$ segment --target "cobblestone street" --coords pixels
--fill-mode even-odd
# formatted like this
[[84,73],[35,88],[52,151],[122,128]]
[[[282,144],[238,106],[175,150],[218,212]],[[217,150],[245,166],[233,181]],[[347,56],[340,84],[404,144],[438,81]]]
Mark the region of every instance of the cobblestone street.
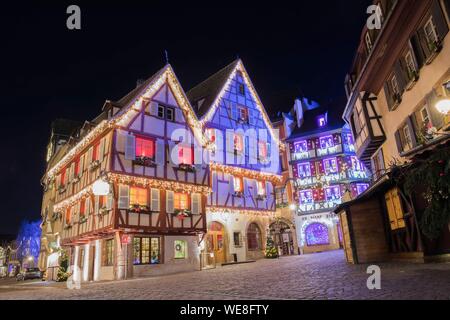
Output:
[[223,267],[211,270],[151,278],[129,280],[125,281],[84,284],[80,290],[69,290],[60,284],[47,284],[36,282],[27,284],[20,283],[3,286],[0,279],[0,299],[174,299],[229,299],[233,300],[248,299],[411,299],[450,299],[450,264],[381,264],[382,276],[382,290],[369,291],[366,286],[367,277],[366,266],[353,266],[345,264],[343,252],[331,252],[314,255],[287,257],[276,260],[262,260],[255,263]]

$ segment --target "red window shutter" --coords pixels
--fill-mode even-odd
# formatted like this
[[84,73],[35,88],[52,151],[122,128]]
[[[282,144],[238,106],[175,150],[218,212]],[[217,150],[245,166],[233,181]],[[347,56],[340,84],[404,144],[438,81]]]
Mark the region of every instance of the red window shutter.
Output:
[[61,182],[60,180],[61,185],[64,185],[65,183],[66,169],[63,169],[61,175]]
[[84,199],[82,199],[80,205],[80,216],[84,216],[86,211],[86,200]]
[[92,156],[92,161],[95,161],[99,159],[99,143],[98,143],[94,145]]
[[79,175],[79,168],[80,160],[78,157],[75,161],[75,164],[74,175],[77,176]]

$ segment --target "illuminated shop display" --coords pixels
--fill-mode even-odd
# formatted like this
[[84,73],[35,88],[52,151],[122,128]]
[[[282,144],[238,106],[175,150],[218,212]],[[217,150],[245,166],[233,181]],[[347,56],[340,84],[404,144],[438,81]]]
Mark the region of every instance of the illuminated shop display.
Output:
[[327,245],[330,243],[329,236],[328,227],[325,225],[321,223],[312,223],[306,228],[305,233],[306,242],[307,246]]

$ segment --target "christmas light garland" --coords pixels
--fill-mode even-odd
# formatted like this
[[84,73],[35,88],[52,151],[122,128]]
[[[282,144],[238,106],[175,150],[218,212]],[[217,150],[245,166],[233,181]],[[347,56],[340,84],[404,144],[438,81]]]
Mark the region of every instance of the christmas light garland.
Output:
[[259,210],[252,210],[235,208],[235,209],[220,208],[214,207],[207,207],[206,209],[206,213],[209,214],[241,214],[248,215],[265,217],[274,218],[276,213],[276,212],[263,211]]
[[281,183],[283,177],[277,174],[258,171],[237,167],[228,166],[216,163],[211,163],[210,166],[211,171],[218,171],[229,174],[243,176],[249,178],[265,180],[270,181],[274,183]]

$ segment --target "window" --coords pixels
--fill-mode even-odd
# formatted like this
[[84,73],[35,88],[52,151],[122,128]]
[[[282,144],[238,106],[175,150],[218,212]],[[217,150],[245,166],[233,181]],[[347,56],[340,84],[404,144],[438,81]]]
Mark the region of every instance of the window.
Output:
[[92,161],[95,161],[99,160],[99,148],[100,144],[98,143],[93,146],[92,159]]
[[246,107],[238,106],[238,118],[241,122],[248,123],[248,109]]
[[87,215],[86,214],[86,199],[82,199],[80,203],[80,217],[83,216]]
[[322,115],[318,116],[316,120],[319,127],[325,127],[327,124],[327,114]]
[[234,191],[237,192],[241,192],[243,191],[243,187],[242,178],[238,177],[234,177],[233,181],[234,185]]
[[412,149],[413,144],[412,141],[410,133],[410,130],[408,125],[405,125],[401,130],[402,145],[403,149],[404,152]]
[[113,239],[109,239],[104,242],[104,248],[103,265],[106,266],[113,266],[114,248],[114,241]]
[[372,51],[373,45],[372,47],[372,42],[369,32],[367,32],[365,36],[366,47],[369,53]]
[[77,177],[79,175],[80,171],[80,160],[78,157],[75,161],[74,172],[75,177]]
[[333,136],[325,136],[327,137],[322,137],[319,139],[320,143],[321,150],[322,149],[327,149],[333,147],[334,147],[334,145]]
[[339,200],[341,199],[341,195],[340,186],[333,186],[331,187],[325,188],[325,197],[327,201],[334,201]]
[[260,196],[266,196],[266,183],[263,181],[257,181],[257,195]]
[[301,153],[308,152],[308,150],[307,141],[299,141],[294,144],[294,149],[295,153]]
[[424,106],[420,111],[421,118],[423,122],[423,124],[428,125],[430,123],[430,119],[428,111],[426,106]]
[[177,259],[186,259],[187,255],[187,242],[183,240],[175,240],[174,243],[174,258]]
[[369,187],[369,184],[357,184],[356,186],[357,190],[357,194],[360,195],[366,191]]
[[234,137],[234,149],[236,153],[241,154],[242,154],[244,150],[244,146],[243,137],[240,135],[235,134]]
[[276,203],[278,205],[284,205],[288,203],[287,193],[286,188],[282,187],[280,187],[275,189]]
[[242,245],[241,242],[241,233],[239,232],[234,232],[233,235],[233,242],[235,247],[240,247]]
[[310,204],[314,202],[313,198],[313,194],[312,190],[303,190],[299,192],[300,200],[300,204]]
[[412,80],[417,70],[416,71],[416,67],[414,59],[411,51],[410,51],[406,54],[405,58],[408,74],[409,79]]
[[189,146],[184,146],[180,145],[178,146],[179,164],[192,165],[194,161],[193,160],[193,147]]
[[250,250],[254,251],[259,250],[262,248],[261,239],[261,232],[259,228],[256,223],[251,223],[248,228],[247,233],[247,238],[248,250]]
[[352,169],[352,170],[357,171],[364,171],[363,168],[362,164],[358,159],[357,157],[353,156],[351,157]]
[[311,177],[311,167],[310,163],[300,163],[302,164],[298,164],[298,177],[303,178]]
[[209,138],[209,142],[210,141],[213,143],[215,143],[216,139],[216,136],[215,129],[213,129],[209,128],[208,130],[207,128],[207,134]]
[[337,159],[335,158],[329,158],[331,159],[327,159],[323,160],[325,171],[326,174],[333,174],[338,172],[337,161]]
[[329,237],[328,227],[326,225],[319,223],[311,223],[305,230],[305,237],[307,246],[311,246],[328,245],[330,244]]
[[155,153],[155,141],[151,139],[136,137],[136,157],[141,157],[150,158],[154,159]]
[[174,209],[179,210],[186,210],[189,208],[188,203],[188,196],[187,194],[179,193],[174,193]]
[[156,237],[135,237],[133,240],[133,264],[136,265],[155,264],[159,264],[160,262],[161,251],[160,246],[160,238]]
[[107,206],[107,196],[99,196],[98,200],[99,202],[99,207],[100,209],[108,207]]
[[391,229],[394,230],[400,229],[405,227],[404,212],[402,202],[400,197],[399,190],[395,188],[386,193],[385,196],[386,205],[391,226]]
[[424,27],[425,36],[426,36],[427,43],[430,49],[434,44],[436,42],[439,40],[437,34],[435,27],[434,20],[433,22],[433,17],[430,17],[430,18],[427,22]]
[[400,94],[399,86],[396,75],[392,75],[390,82],[391,88],[392,88],[392,92],[395,94]]
[[135,187],[130,187],[130,204],[132,205],[147,206],[147,189]]
[[245,88],[244,84],[240,83],[238,86],[238,93],[241,95],[245,95]]
[[268,157],[268,143],[264,141],[260,141],[258,142],[259,154],[261,159],[267,159]]
[[61,176],[60,183],[62,186],[65,185],[66,171],[66,169],[63,169],[61,173]]
[[158,118],[164,119],[165,117],[165,110],[164,106],[158,105],[158,110],[157,114]]
[[169,121],[175,121],[175,112],[173,108],[167,107],[166,110],[166,119]]
[[373,168],[373,175],[375,179],[373,180],[376,180],[380,178],[385,173],[385,169],[384,158],[382,149],[381,149],[373,156],[372,160]]

